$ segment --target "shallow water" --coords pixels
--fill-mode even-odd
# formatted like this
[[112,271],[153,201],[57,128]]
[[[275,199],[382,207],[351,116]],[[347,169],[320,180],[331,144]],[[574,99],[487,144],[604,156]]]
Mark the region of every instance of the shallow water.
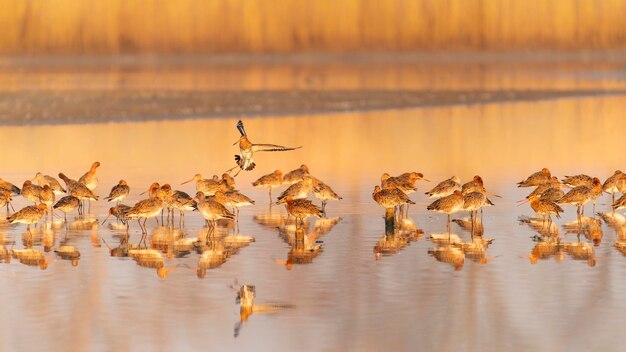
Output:
[[[200,254],[187,243],[182,252],[173,251],[174,235],[192,240],[207,233],[199,214],[188,214],[183,231],[171,233],[148,220],[148,245],[163,249],[163,270],[139,265],[131,258],[112,257],[107,246],[116,247],[125,231],[93,222],[75,222],[73,214],[67,224],[51,230],[33,229],[32,241],[25,241],[25,226],[0,226],[6,249],[21,249],[29,245],[43,251],[48,263],[46,270],[20,263],[18,258],[0,262],[1,310],[6,318],[0,321],[0,350],[68,350],[186,350],[190,349],[251,350],[433,350],[618,350],[624,302],[620,292],[625,289],[626,258],[615,246],[619,232],[602,222],[600,244],[596,227],[592,238],[567,232],[560,226],[577,218],[570,207],[557,222],[562,243],[533,265],[532,255],[539,233],[517,219],[532,214],[529,206],[515,206],[528,190],[516,188],[515,182],[545,166],[556,176],[585,173],[605,178],[624,165],[621,152],[626,146],[620,132],[626,100],[622,95],[479,105],[245,119],[246,127],[252,141],[305,146],[294,152],[256,154],[257,170],[237,176],[237,188],[257,201],[255,206],[241,209],[238,233],[256,239],[198,278]],[[17,184],[39,171],[48,174],[63,172],[77,179],[95,159],[100,161],[98,194],[102,196],[122,177],[131,187],[130,205],[155,181],[192,193],[193,184],[179,185],[199,172],[206,178],[232,167],[237,118],[218,119],[45,126],[2,127],[0,143],[5,165],[1,177]],[[420,231],[385,240],[383,213],[370,196],[382,172],[397,174],[405,171],[420,171],[433,182],[457,175],[463,182],[480,173],[490,191],[503,196],[484,212],[484,239],[494,239],[485,251],[463,251],[432,240],[431,236],[445,232],[445,216],[425,211],[429,201],[423,193],[435,183],[420,183],[409,213]],[[284,235],[279,214],[285,214],[283,206],[269,209],[266,191],[252,188],[251,181],[275,169],[290,170],[306,162],[313,174],[330,185],[345,199],[328,204],[328,218],[339,217],[338,223],[319,236],[321,251],[304,252]],[[240,325],[240,312],[235,300],[238,284],[256,285],[256,304],[289,306],[266,313],[254,313]],[[81,253],[77,266],[53,253],[61,244],[73,244]],[[446,250],[456,258],[464,256],[463,265],[441,262],[428,252]],[[110,204],[101,201],[92,204],[91,215],[102,221]],[[471,242],[471,235],[453,223],[452,230],[464,243]],[[130,243],[137,243],[142,235],[135,221],[130,228]],[[606,212],[610,201],[606,194],[598,200],[597,211]],[[24,199],[15,197],[16,208],[28,205]],[[224,242],[215,240],[213,249],[220,249]],[[384,248],[385,253],[377,257],[375,249]],[[308,232],[315,230],[312,219]]]

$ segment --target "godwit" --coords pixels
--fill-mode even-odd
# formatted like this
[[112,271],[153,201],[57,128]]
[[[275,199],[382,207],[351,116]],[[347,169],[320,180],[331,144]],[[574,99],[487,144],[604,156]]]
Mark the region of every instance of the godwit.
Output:
[[431,182],[427,179],[425,179],[423,174],[422,173],[414,172],[406,172],[396,177],[399,179],[404,181],[404,180],[409,182],[414,186],[416,185],[417,181],[422,180],[427,182]]
[[501,196],[490,192],[486,190],[484,186],[483,179],[479,175],[475,175],[472,180],[466,183],[461,186],[461,190],[464,195],[474,192],[477,192],[496,197],[501,198]]
[[[68,193],[82,201],[83,200],[98,200],[98,196],[94,195],[92,191],[87,188],[87,186],[77,181],[70,179],[65,175],[63,173],[59,173],[59,177],[66,183]],[[79,214],[82,214],[82,204],[79,207]]]
[[40,193],[40,202],[44,204],[48,207],[50,208],[50,216],[52,219],[53,213],[53,205],[55,201],[55,194],[52,189],[49,185],[44,185]]
[[286,204],[286,208],[288,213],[293,216],[298,220],[300,220],[300,224],[303,225],[306,218],[313,216],[318,218],[322,216],[322,211],[319,207],[315,206],[312,202],[306,199],[294,199],[290,196],[286,196],[284,200]]
[[92,165],[89,171],[87,172],[79,178],[78,182],[82,183],[83,184],[91,191],[92,191],[97,187],[98,183],[98,179],[96,176],[96,170],[100,165],[100,163],[96,161]]
[[20,223],[27,224],[27,230],[30,234],[30,225],[35,224],[42,220],[47,210],[47,206],[42,203],[36,206],[28,206],[20,210],[7,218],[7,221],[12,224],[15,223]]
[[557,177],[553,176],[547,182],[537,186],[526,198],[528,199],[530,196],[534,196],[535,195],[539,196],[547,190],[551,188],[559,189],[563,186],[560,182]]
[[160,187],[159,183],[155,182],[150,185],[150,186],[147,190],[139,194],[139,195],[143,195],[147,193],[150,198],[154,198],[157,197]]
[[126,218],[126,214],[131,208],[130,206],[122,204],[119,204],[109,209],[107,217],[103,220],[102,224],[104,224],[110,216],[114,216],[117,220],[121,221],[124,225],[127,225]]
[[200,174],[196,174],[193,179],[181,183],[181,185],[194,181],[196,181],[196,191],[203,192],[206,196],[210,196],[214,195],[218,191],[224,191],[224,192],[229,190],[227,185],[225,181],[220,180],[206,179],[202,179],[202,176]]
[[626,208],[626,194],[624,194],[616,201],[612,204],[612,208],[614,211],[617,210],[621,209]]
[[14,211],[15,211],[12,204],[11,193],[10,191],[4,189],[0,189],[0,208],[1,208],[5,206],[7,207],[7,213],[8,211],[8,210],[9,204],[13,210]]
[[77,198],[71,195],[63,197],[53,206],[53,209],[57,209],[63,212],[64,214],[64,219],[67,220],[67,213],[71,212],[78,208],[80,204],[80,200]]
[[442,181],[431,190],[425,193],[431,198],[439,198],[448,196],[452,194],[456,191],[461,191],[460,179],[456,176],[454,176],[449,179]]
[[236,183],[234,178],[228,174],[223,172],[221,180],[224,182],[229,190],[234,190],[235,188]]
[[566,186],[572,188],[579,186],[586,186],[590,188],[592,187],[593,183],[593,177],[583,174],[578,174],[580,175],[570,176],[565,176],[565,177],[561,182]]
[[32,180],[37,180],[39,186],[43,187],[44,185],[48,185],[54,192],[56,194],[61,195],[59,194],[64,194],[66,191],[57,180],[53,177],[48,175],[44,175],[40,172],[37,172],[34,179]]
[[549,221],[548,223],[550,227],[552,222],[551,215],[554,215],[558,218],[560,218],[560,213],[563,212],[563,209],[553,201],[547,200],[542,200],[539,195],[534,195],[529,198],[531,207],[536,213],[542,215],[543,219],[543,224],[545,228],[545,220],[547,215]]
[[463,209],[464,202],[464,198],[460,190],[461,189],[456,189],[453,193],[449,195],[439,199],[430,204],[426,209],[447,214],[447,224],[448,234],[450,234],[451,214],[455,213]]
[[[162,211],[163,205],[163,200],[157,197],[154,197],[140,201],[127,211],[124,216],[126,220],[130,220],[137,219],[143,234],[142,241],[147,233],[146,226],[147,219],[150,217],[155,217]],[[145,219],[142,225],[141,219]]]
[[539,171],[534,173],[522,181],[517,183],[519,187],[529,187],[538,186],[544,183],[548,182],[551,177],[551,173],[547,168],[543,168],[543,169]]
[[560,199],[556,202],[559,204],[568,204],[577,206],[577,218],[580,224],[581,211],[581,207],[587,202],[592,199],[594,195],[594,191],[586,186],[579,186],[572,189]]
[[313,179],[313,195],[318,199],[322,201],[322,211],[325,215],[325,207],[328,200],[341,200],[342,198],[333,191],[331,187],[321,181],[317,179]]
[[[96,161],[92,165],[89,171],[79,178],[78,182],[85,185],[90,191],[94,191],[98,184],[98,179],[96,176],[96,170],[100,165],[100,163]],[[90,213],[91,198],[87,198],[89,206],[88,211]]]
[[241,169],[235,174],[236,177],[241,170],[249,171],[255,168],[255,163],[253,162],[252,157],[254,152],[269,151],[267,152],[295,150],[302,147],[288,147],[271,144],[258,144],[250,142],[244,129],[243,122],[239,120],[237,126],[241,136],[238,141],[233,144],[239,144],[240,154],[235,155],[236,166],[227,171],[227,173],[238,167]]
[[602,186],[604,192],[612,194],[612,204],[616,203],[615,202],[615,193],[620,192],[619,186],[620,180],[626,180],[626,174],[619,170],[616,170],[613,175],[606,180]]
[[251,184],[255,187],[260,187],[269,189],[269,193],[270,205],[272,202],[272,188],[279,187],[283,184],[283,173],[279,170],[275,170],[274,172],[266,175],[262,176]]
[[221,204],[211,197],[206,197],[203,192],[196,192],[197,206],[199,212],[200,212],[206,221],[211,233],[214,230],[217,220],[221,219],[225,219],[234,220],[235,215],[232,213]]
[[293,170],[284,175],[283,179],[283,183],[286,184],[294,184],[298,182],[302,181],[305,175],[309,175],[309,169],[307,165],[303,164],[298,168]]
[[294,199],[299,199],[306,198],[313,190],[313,177],[309,175],[305,175],[303,180],[288,187],[277,199],[276,204],[280,204],[285,202],[285,198],[288,196]]
[[[463,196],[463,210],[469,211],[471,220],[475,225],[476,221],[476,212],[486,206],[493,206],[494,204],[488,199],[484,193],[478,192],[469,192]],[[472,236],[474,233],[474,227],[472,227]]]
[[128,185],[126,181],[122,179],[123,180],[120,180],[118,184],[113,187],[112,188],[110,192],[108,197],[104,198],[109,202],[114,201],[118,204],[127,196],[128,196],[130,190]]
[[393,188],[381,189],[380,186],[376,185],[372,194],[372,198],[382,207],[386,209],[393,209],[397,206],[405,204],[416,204],[410,200],[408,196],[398,188]]
[[388,173],[384,173],[381,177],[381,186],[383,189],[390,188],[397,188],[404,192],[407,195],[415,192],[417,188],[407,180],[401,179],[395,177],[391,177]]
[[22,189],[21,195],[28,200],[29,200],[36,204],[40,201],[39,197],[42,189],[42,187],[35,185],[29,180],[28,180],[24,182]]
[[555,202],[562,198],[565,194],[563,190],[556,188],[547,188],[539,197],[539,199],[543,201],[548,201]]
[[12,195],[20,195],[21,191],[18,187],[9,182],[5,181],[4,180],[0,178],[0,188],[10,191]]
[[171,197],[171,205],[173,209],[179,210],[179,227],[182,227],[184,224],[184,211],[192,211],[197,209],[196,201],[189,195],[186,192],[178,191],[174,191]]
[[215,193],[215,200],[225,206],[235,209],[235,214],[237,217],[238,222],[239,208],[246,206],[254,205],[255,203],[252,199],[237,191],[233,191],[223,192],[219,191]]
[[[590,188],[591,189],[593,193],[592,197],[593,203],[592,214],[595,214],[595,205],[598,197],[602,195],[603,189],[601,181],[596,177],[595,176],[592,180],[592,184]],[[584,207],[583,210],[584,212]]]

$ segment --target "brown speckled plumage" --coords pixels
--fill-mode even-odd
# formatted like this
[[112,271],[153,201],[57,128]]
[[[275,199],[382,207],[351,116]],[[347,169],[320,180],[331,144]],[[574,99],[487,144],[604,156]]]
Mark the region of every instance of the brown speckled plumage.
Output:
[[304,176],[309,174],[309,169],[307,165],[303,164],[300,167],[285,174],[283,178],[283,183],[286,184],[293,184],[299,182],[303,180]]
[[372,197],[379,205],[386,209],[391,209],[397,206],[405,204],[415,204],[404,192],[397,188],[393,188],[381,189],[380,186],[375,186]]
[[529,187],[538,186],[549,181],[551,177],[551,173],[547,168],[543,168],[543,169],[539,171],[534,173],[521,182],[518,182],[518,187]]
[[454,176],[449,179],[443,181],[438,184],[432,189],[425,193],[431,198],[438,198],[445,197],[452,194],[456,191],[461,190],[460,179],[456,176]]

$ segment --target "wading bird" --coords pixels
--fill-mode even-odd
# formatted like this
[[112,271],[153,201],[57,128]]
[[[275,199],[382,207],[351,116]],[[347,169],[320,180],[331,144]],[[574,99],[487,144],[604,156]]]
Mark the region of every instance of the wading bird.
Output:
[[233,176],[237,176],[240,171],[244,170],[248,171],[253,170],[256,165],[252,159],[253,153],[264,151],[270,152],[277,151],[287,151],[301,148],[301,146],[297,147],[288,147],[271,144],[258,144],[250,142],[244,129],[243,122],[240,120],[237,125],[237,128],[241,135],[238,141],[234,143],[234,145],[238,143],[240,148],[240,154],[235,155],[236,166],[226,171],[228,173],[238,167],[240,170]]

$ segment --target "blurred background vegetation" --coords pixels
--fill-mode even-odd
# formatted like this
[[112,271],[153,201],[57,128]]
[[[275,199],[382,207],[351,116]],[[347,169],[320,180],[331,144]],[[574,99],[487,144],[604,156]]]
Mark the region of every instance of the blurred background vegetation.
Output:
[[0,54],[18,55],[27,54],[135,54],[225,53],[375,52],[402,51],[567,51],[622,50],[626,48],[626,0],[311,0],[53,0],[0,0]]

